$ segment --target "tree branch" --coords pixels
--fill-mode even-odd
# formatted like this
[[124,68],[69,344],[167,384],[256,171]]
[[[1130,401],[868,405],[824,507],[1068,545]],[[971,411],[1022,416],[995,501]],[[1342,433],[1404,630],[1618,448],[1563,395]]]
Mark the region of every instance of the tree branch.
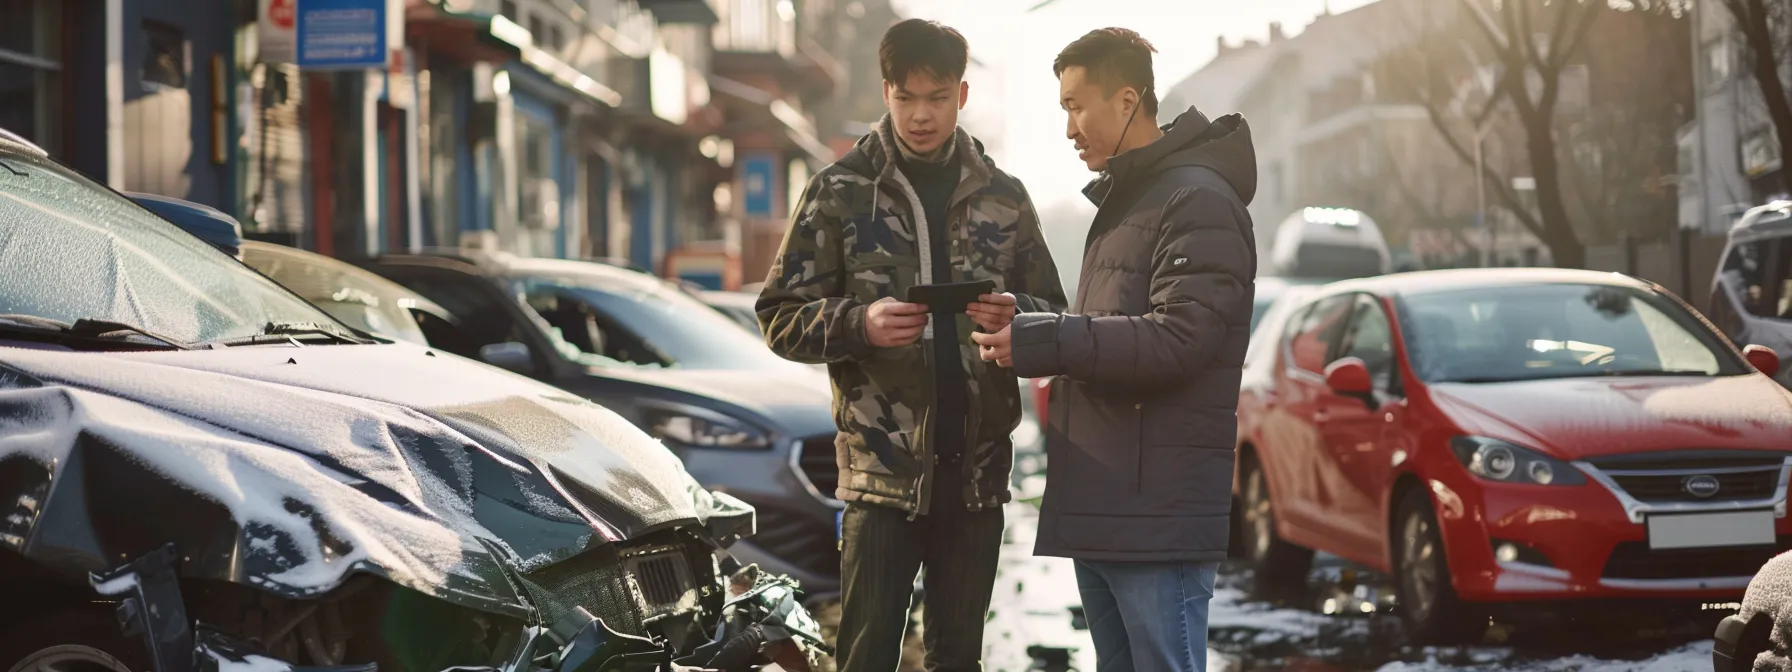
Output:
[[[1531,213],[1525,210],[1510,185],[1510,181],[1498,170],[1488,165],[1483,155],[1482,167],[1484,182],[1495,195],[1503,206],[1514,214],[1526,228],[1541,239],[1546,239],[1542,223]],[[1436,107],[1428,101],[1423,106],[1432,125],[1452,152],[1466,165],[1473,169],[1476,164],[1473,152],[1452,132]]]

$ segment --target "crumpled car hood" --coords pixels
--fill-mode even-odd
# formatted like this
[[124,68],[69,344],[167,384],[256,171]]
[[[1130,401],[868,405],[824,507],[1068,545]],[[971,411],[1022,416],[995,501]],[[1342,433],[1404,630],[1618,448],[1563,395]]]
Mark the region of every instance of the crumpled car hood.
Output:
[[517,613],[524,609],[505,574],[557,563],[589,547],[676,526],[707,525],[719,544],[751,532],[752,510],[736,500],[704,491],[669,451],[609,410],[522,377],[415,346],[398,344],[96,354],[0,347],[0,509],[14,507],[0,523],[0,543],[59,568],[96,572],[170,541],[185,552],[182,573],[242,582],[294,597],[327,592],[358,570],[378,574],[405,586],[476,608]]

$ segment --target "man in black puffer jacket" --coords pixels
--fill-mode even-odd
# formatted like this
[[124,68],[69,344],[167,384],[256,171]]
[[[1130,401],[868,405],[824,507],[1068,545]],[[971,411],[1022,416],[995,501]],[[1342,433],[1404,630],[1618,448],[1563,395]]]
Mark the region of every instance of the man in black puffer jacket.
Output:
[[1047,437],[1048,473],[1035,554],[1072,558],[1101,668],[1164,671],[1205,670],[1208,608],[1219,562],[1226,556],[1240,374],[1248,337],[1257,261],[1247,207],[1256,187],[1255,157],[1247,124],[1236,114],[1211,121],[1192,107],[1164,129],[1153,127],[1156,111],[1149,43],[1132,31],[1110,28],[1094,31],[1063,50],[1054,65],[1068,118],[1067,132],[1089,169],[1102,174],[1085,192],[1099,207],[1088,236],[1075,306],[1067,314],[1022,313],[1005,332],[974,335],[986,359],[1010,365],[1023,378],[1055,377]]

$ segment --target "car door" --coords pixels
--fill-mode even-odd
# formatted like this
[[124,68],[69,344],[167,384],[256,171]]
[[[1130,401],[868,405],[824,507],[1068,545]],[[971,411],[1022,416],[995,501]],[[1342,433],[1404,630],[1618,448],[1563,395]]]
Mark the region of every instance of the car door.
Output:
[[1334,496],[1324,479],[1325,447],[1313,419],[1325,397],[1323,366],[1350,315],[1351,296],[1345,295],[1319,299],[1293,320],[1281,343],[1283,364],[1257,449],[1266,468],[1277,510],[1292,527],[1329,537]]
[[538,338],[533,338],[506,305],[508,300],[497,287],[483,277],[447,268],[401,264],[378,264],[370,267],[376,272],[433,301],[451,314],[458,322],[458,336],[461,340],[460,348],[475,353],[474,358],[544,380],[552,376],[548,356]]
[[1343,395],[1324,387],[1316,404],[1315,423],[1324,442],[1325,464],[1323,470],[1335,527],[1350,550],[1340,554],[1366,563],[1380,558],[1385,545],[1380,493],[1387,488],[1393,447],[1397,444],[1399,421],[1403,406],[1390,320],[1380,299],[1368,294],[1357,294],[1352,298],[1349,325],[1332,349],[1327,365],[1345,358],[1360,358],[1369,370],[1374,392],[1366,396]]

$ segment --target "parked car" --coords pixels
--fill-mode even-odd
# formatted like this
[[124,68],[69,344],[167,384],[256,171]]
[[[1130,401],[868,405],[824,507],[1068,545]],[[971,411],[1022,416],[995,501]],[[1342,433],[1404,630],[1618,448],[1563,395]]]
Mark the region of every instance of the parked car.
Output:
[[1274,277],[1257,277],[1254,283],[1253,308],[1250,329],[1254,335],[1267,311],[1279,298],[1294,288],[1320,286],[1337,280],[1340,278]]
[[1473,638],[1484,630],[1493,604],[1602,598],[1734,599],[1757,567],[1792,540],[1785,483],[1792,470],[1792,394],[1767,378],[1780,364],[1772,351],[1752,345],[1741,353],[1690,307],[1657,286],[1617,274],[1551,269],[1488,269],[1410,273],[1329,284],[1262,327],[1276,347],[1253,359],[1241,385],[1239,463],[1235,481],[1247,554],[1262,582],[1302,581],[1317,549],[1396,576],[1399,610],[1411,636],[1432,642]]
[[1273,243],[1262,263],[1263,274],[1282,277],[1355,278],[1385,274],[1392,270],[1391,254],[1377,223],[1366,213],[1349,208],[1307,207],[1290,214],[1277,228]]
[[337,259],[290,247],[256,241],[245,241],[240,244],[242,261],[247,265],[295,293],[344,324],[366,333],[436,348],[469,358],[478,358],[477,350],[460,330],[457,320],[443,307],[412,291],[367,270]]
[[762,334],[755,310],[755,304],[759,295],[736,291],[719,291],[709,290],[698,293],[700,299],[737,322],[756,335]]
[[[1711,283],[1710,319],[1736,344],[1754,343],[1773,348],[1782,359],[1792,358],[1792,201],[1779,201],[1749,210],[1730,231],[1722,259]],[[1792,367],[1788,367],[1776,378],[1785,386],[1792,388]]]
[[675,285],[651,275],[596,263],[518,257],[504,253],[442,250],[420,255],[389,255],[369,263],[367,268],[437,302],[456,317],[482,358],[599,403],[649,432],[677,454],[700,483],[743,499],[756,508],[761,533],[730,550],[736,557],[797,578],[813,598],[836,592],[840,567],[835,522],[844,505],[836,500],[835,429],[829,381],[814,368],[778,358],[761,340]]
[[[706,667],[805,666],[821,651],[816,627],[793,598],[791,581],[737,566],[723,549],[754,530],[752,507],[698,485],[672,453],[610,411],[522,377],[412,344],[362,335],[218,249],[54,161],[35,147],[0,138],[0,269],[0,498],[8,508],[0,532],[0,665],[19,670],[358,669],[596,670],[626,655]],[[767,618],[774,628],[758,635],[744,629]],[[723,658],[731,645],[744,645],[745,657]]]

